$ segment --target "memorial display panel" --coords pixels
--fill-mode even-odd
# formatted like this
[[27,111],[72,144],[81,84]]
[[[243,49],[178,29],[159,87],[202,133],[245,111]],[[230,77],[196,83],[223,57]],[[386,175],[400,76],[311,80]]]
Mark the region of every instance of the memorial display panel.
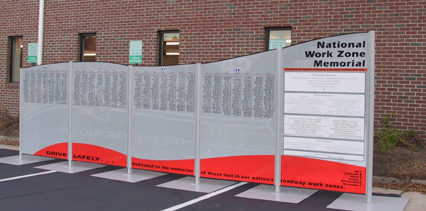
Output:
[[22,69],[20,88],[21,93],[20,96],[21,106],[20,110],[21,120],[21,134],[20,141],[22,153],[63,159],[67,159],[68,135],[68,112],[69,92],[68,88],[69,82],[69,63],[60,63],[42,66],[38,66]]
[[[204,64],[182,65],[163,67],[136,67],[100,62],[63,63],[32,67],[23,69],[20,80],[21,153],[98,163],[157,171],[198,176],[212,178],[337,191],[363,194],[372,192],[367,182],[371,182],[372,151],[374,90],[374,61],[369,54],[375,54],[369,42],[373,39],[370,33],[358,33],[320,39],[284,48],[232,59]],[[275,166],[281,158],[281,166]]]
[[142,169],[190,175],[194,175],[195,144],[196,126],[196,106],[195,102],[196,86],[196,78],[197,64],[191,65],[182,65],[162,67],[133,67],[132,77],[131,98],[131,145],[132,167]]
[[271,184],[274,180],[274,162],[276,130],[275,126],[276,118],[275,104],[276,82],[276,50],[238,58],[205,64],[202,66],[201,93],[200,143],[201,167],[201,177],[204,177]]
[[283,148],[281,180],[282,185],[346,192],[361,193],[366,193],[367,140],[366,136],[368,128],[366,117],[367,98],[366,93],[367,70],[368,58],[367,52],[368,40],[368,33],[359,33],[325,38],[311,41],[283,49],[284,81],[284,107]]
[[128,116],[127,110],[128,72],[129,67],[117,64],[98,62],[79,62],[73,64],[72,101],[72,129],[71,133],[72,137],[72,160],[89,162],[120,166],[126,166],[127,152],[127,138]]

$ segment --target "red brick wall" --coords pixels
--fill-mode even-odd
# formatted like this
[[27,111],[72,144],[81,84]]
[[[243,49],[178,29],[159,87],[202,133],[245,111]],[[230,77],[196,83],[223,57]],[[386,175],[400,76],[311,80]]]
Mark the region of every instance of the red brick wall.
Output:
[[[317,38],[345,33],[360,32],[376,30],[376,95],[375,120],[376,126],[390,112],[394,113],[394,124],[400,129],[417,131],[426,139],[426,62],[424,58],[426,47],[426,2],[422,0],[352,0],[348,1],[334,0],[281,0],[275,1],[265,0],[261,1],[247,0],[206,0],[202,1],[192,0],[123,0],[119,1],[105,0],[45,0],[45,26],[43,63],[50,63],[79,60],[79,33],[97,32],[97,60],[128,64],[128,44],[130,40],[143,40],[143,65],[157,65],[158,51],[158,30],[180,30],[180,63],[209,62],[253,53],[265,50],[265,27],[292,27],[292,36],[293,44]],[[0,31],[0,107],[9,109],[16,115],[18,102],[17,88],[10,88],[8,81],[9,55],[8,36],[23,35],[26,48],[28,42],[37,42],[38,8],[38,1],[9,0],[0,2],[3,13]],[[24,47],[24,64],[26,64],[26,49]]]
[[14,36],[24,36],[23,43],[24,43],[23,56],[24,60],[23,63],[26,64],[27,53],[28,47],[28,43],[32,43],[37,42],[38,20],[38,2],[22,0],[5,0],[0,3],[1,12],[0,19],[0,108],[2,111],[7,110],[13,114],[18,114],[19,110],[19,84],[9,84],[10,78],[9,76],[10,70],[9,62],[10,58],[10,41],[9,37]]

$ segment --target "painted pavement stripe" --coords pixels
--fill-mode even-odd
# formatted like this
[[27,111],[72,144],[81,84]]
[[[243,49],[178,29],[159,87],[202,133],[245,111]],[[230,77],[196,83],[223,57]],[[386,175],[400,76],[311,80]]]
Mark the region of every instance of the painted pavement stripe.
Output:
[[162,210],[164,211],[174,211],[185,207],[196,203],[204,200],[215,196],[233,189],[243,185],[247,184],[247,182],[241,182],[234,185],[230,186],[227,187],[211,193],[205,195],[195,199],[189,201],[172,207]]
[[42,172],[38,173],[25,175],[14,177],[4,179],[0,179],[0,182],[2,182],[14,180],[25,178],[36,176],[47,174],[54,173],[57,171],[45,171],[47,172]]

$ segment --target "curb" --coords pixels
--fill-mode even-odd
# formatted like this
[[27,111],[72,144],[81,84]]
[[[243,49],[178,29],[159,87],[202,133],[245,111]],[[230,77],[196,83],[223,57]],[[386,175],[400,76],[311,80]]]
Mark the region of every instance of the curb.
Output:
[[409,182],[407,179],[400,179],[389,177],[373,176],[373,185],[374,183],[378,183],[395,184],[401,184]]
[[13,141],[19,141],[19,137],[14,137],[4,136],[0,135],[0,140]]
[[411,183],[426,185],[426,180],[417,180],[413,179],[409,180],[405,179],[400,179],[389,177],[373,176],[373,184],[376,183],[396,184],[400,184],[412,182]]
[[373,189],[372,190],[374,194],[383,194],[390,195],[388,194],[396,195],[400,197],[405,193],[407,192],[401,190],[389,189],[378,187],[373,187]]
[[19,146],[14,146],[8,145],[0,144],[0,149],[4,149],[13,150],[19,151]]
[[2,136],[0,134],[0,149],[6,149],[15,150],[19,150],[19,145],[17,146],[13,145],[9,145],[11,144],[7,142],[19,142],[19,138],[18,137],[14,137]]

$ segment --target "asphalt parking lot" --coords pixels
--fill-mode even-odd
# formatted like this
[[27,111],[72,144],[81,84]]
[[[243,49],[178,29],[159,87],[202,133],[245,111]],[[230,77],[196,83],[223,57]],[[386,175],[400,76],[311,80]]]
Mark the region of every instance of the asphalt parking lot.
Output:
[[[317,191],[299,203],[291,203],[245,198],[236,196],[260,185],[259,184],[234,182],[223,188],[208,193],[183,190],[157,186],[184,178],[188,176],[173,174],[166,174],[137,182],[128,182],[96,177],[92,175],[123,169],[119,167],[105,166],[72,174],[63,172],[41,169],[37,167],[62,162],[63,160],[54,159],[23,165],[15,165],[0,163],[0,204],[1,210],[81,210],[193,210],[242,210],[246,211],[257,210],[290,210],[294,211],[319,210],[339,210],[326,207],[343,194],[338,192],[324,191]],[[0,149],[0,158],[19,155],[16,150]]]

